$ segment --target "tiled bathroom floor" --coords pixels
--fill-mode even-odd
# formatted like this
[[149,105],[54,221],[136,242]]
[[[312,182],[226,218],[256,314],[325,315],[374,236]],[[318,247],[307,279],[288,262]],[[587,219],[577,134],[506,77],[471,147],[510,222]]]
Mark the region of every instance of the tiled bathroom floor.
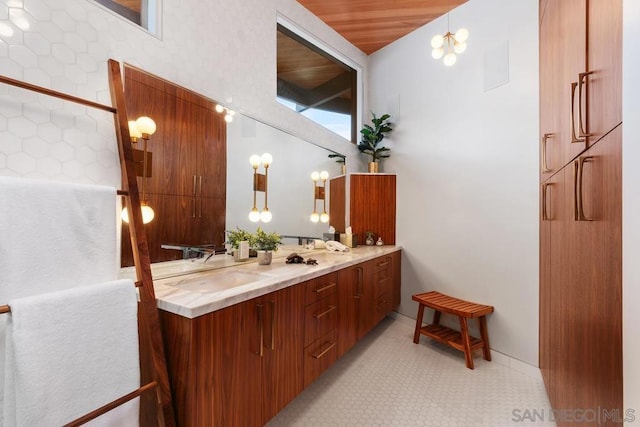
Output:
[[545,422],[533,412],[546,416],[549,410],[549,403],[542,381],[495,362],[484,361],[478,353],[474,359],[475,371],[465,368],[463,354],[422,337],[419,345],[412,344],[413,328],[409,324],[386,317],[379,325],[273,419],[267,426],[399,426],[403,427],[418,426],[485,426],[489,427],[517,425],[523,426],[556,425],[551,422]]

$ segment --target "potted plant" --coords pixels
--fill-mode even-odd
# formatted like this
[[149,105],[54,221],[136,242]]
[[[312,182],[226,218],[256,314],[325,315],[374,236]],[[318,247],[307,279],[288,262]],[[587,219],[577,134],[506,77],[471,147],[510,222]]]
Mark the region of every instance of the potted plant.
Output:
[[333,153],[328,155],[329,158],[334,158],[336,159],[336,163],[341,164],[341,171],[342,175],[346,175],[346,156],[343,154],[333,152]]
[[374,173],[378,173],[378,163],[380,159],[389,157],[390,148],[379,146],[380,142],[384,139],[386,133],[392,131],[390,124],[390,114],[384,114],[378,118],[372,111],[372,125],[367,124],[366,123],[361,131],[362,137],[357,146],[360,152],[367,154],[371,156],[371,162],[369,162],[369,172]]
[[251,246],[252,238],[252,234],[247,231],[240,228],[236,226],[236,231],[227,231],[227,244],[231,245],[233,255],[235,261],[241,261],[245,259],[241,259],[239,254],[239,250],[240,242],[248,242],[248,245]]
[[252,236],[251,243],[253,248],[258,251],[258,263],[261,265],[267,265],[271,264],[272,258],[272,252],[277,251],[278,249],[278,245],[282,244],[282,237],[277,233],[267,233],[258,227],[257,231]]

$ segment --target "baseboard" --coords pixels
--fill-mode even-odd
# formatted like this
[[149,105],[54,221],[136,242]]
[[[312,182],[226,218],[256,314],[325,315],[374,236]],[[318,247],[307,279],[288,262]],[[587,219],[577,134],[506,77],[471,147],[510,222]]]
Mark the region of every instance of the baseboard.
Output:
[[[491,351],[492,361],[501,365],[506,366],[516,371],[536,379],[542,380],[541,372],[538,367],[513,357],[500,352],[492,348]],[[407,325],[415,329],[415,319],[409,317],[394,311],[388,314],[388,316],[399,322]]]

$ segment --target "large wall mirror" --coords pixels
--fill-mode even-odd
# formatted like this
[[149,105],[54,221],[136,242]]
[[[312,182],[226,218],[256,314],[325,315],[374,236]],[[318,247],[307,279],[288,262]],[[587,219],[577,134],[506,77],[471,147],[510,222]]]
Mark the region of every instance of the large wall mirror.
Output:
[[[209,245],[218,249],[224,249],[225,231],[238,227],[254,232],[259,225],[266,231],[274,231],[286,236],[321,237],[331,223],[314,223],[309,219],[314,206],[314,186],[311,176],[312,172],[326,170],[331,178],[342,174],[342,164],[336,161],[335,153],[241,114],[235,114],[231,122],[225,121],[225,112],[217,113],[215,101],[189,91],[131,66],[125,65],[125,95],[129,117],[149,116],[155,120],[157,129],[148,141],[148,148],[151,153],[151,176],[145,179],[145,197],[155,212],[155,219],[145,226],[152,263],[179,259],[195,255],[178,249],[182,247]],[[267,200],[272,219],[267,223],[249,221],[249,214],[253,204],[253,171],[249,157],[270,153],[273,159],[268,171]],[[133,265],[127,226],[123,224],[122,266]],[[264,193],[258,191],[256,200],[259,210],[264,207]],[[326,208],[329,209],[329,184],[327,180]],[[138,177],[138,183],[142,187],[143,177]],[[286,243],[298,243],[294,239]]]

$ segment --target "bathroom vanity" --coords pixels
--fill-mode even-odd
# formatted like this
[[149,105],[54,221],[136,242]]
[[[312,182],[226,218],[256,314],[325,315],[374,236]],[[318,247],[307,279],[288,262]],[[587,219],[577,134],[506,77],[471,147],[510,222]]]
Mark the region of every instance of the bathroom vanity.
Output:
[[303,257],[317,259],[318,265],[286,264],[283,256],[276,258],[269,267],[251,263],[167,278],[154,281],[177,420],[179,426],[262,426],[309,385],[400,303],[400,248],[395,246],[355,248],[345,253],[331,253],[324,250],[305,252]]

